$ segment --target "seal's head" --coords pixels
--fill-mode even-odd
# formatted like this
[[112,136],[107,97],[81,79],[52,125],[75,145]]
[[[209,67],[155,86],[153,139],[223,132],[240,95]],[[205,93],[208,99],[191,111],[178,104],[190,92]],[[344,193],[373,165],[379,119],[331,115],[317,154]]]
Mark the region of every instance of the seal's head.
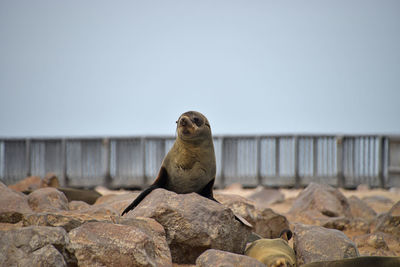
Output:
[[211,130],[210,125],[206,117],[202,114],[198,112],[194,111],[189,111],[182,114],[179,118],[177,122],[177,128],[178,138],[184,141],[189,142],[195,142],[193,143],[200,142],[206,140],[211,140]]

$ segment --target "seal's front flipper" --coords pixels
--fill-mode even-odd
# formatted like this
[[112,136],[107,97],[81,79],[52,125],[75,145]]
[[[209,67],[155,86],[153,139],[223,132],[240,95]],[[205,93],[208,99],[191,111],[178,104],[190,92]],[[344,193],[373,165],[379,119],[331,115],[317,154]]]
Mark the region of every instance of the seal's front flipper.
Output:
[[168,175],[165,168],[163,167],[162,166],[157,177],[154,183],[149,187],[142,192],[126,209],[122,212],[121,216],[122,216],[132,210],[149,194],[155,189],[160,188],[164,188],[167,180],[168,180]]

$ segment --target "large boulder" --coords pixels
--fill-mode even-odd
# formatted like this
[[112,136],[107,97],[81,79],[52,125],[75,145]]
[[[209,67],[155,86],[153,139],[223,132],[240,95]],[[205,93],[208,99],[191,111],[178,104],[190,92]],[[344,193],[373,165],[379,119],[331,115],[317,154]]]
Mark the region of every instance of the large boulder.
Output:
[[333,229],[328,229],[323,227],[306,225],[297,223],[294,228],[294,239],[293,247],[296,252],[297,264],[300,265],[316,261],[324,261],[341,259],[355,257],[359,256],[359,253],[355,244],[341,231]]
[[69,235],[79,266],[122,266],[126,267],[131,266],[172,266],[171,255],[166,241],[164,231],[159,227],[151,231],[151,225],[145,228],[133,225],[125,225],[100,222],[90,222],[72,230]]
[[34,225],[39,226],[45,226],[62,227],[68,232],[75,228],[79,227],[86,222],[107,221],[112,222],[112,217],[106,215],[100,214],[95,215],[90,213],[80,212],[62,211],[60,212],[47,212],[37,213],[25,214],[22,221],[24,226]]
[[19,181],[16,183],[8,186],[9,188],[19,192],[30,192],[40,188],[41,186],[42,181],[41,177],[37,176],[29,176],[24,179]]
[[348,201],[350,206],[350,212],[353,218],[361,218],[370,221],[374,220],[377,215],[377,213],[362,200],[355,196],[348,197]]
[[43,188],[36,190],[29,194],[28,199],[28,204],[34,211],[39,212],[51,212],[63,210],[69,210],[68,203],[66,196],[55,188],[47,187],[48,188]]
[[233,194],[227,194],[217,193],[213,195],[215,199],[222,204],[230,208],[234,213],[234,214],[238,215],[242,217],[254,226],[254,225],[256,221],[256,212],[255,207],[253,202],[241,196]]
[[146,217],[153,218],[163,226],[166,232],[166,237],[170,248],[173,261],[177,263],[194,263],[197,257],[207,249],[213,249],[222,250],[235,253],[243,253],[247,240],[252,230],[238,221],[231,210],[223,205],[203,197],[195,193],[187,194],[177,194],[173,192],[162,189],[156,189],[150,194],[132,211],[128,213],[127,217]]
[[201,254],[197,259],[196,264],[197,267],[213,267],[217,266],[232,267],[246,267],[250,266],[259,267],[267,267],[257,260],[253,258],[243,255],[236,254],[229,252],[218,250],[213,249],[209,249]]
[[218,201],[231,209],[235,214],[239,215],[248,221],[253,227],[253,231],[262,237],[267,238],[276,238],[280,237],[281,232],[285,230],[290,229],[288,220],[282,215],[275,212],[269,208],[265,208],[262,204],[258,206],[263,208],[259,209],[255,207],[254,202],[238,195],[230,194],[216,194],[215,197]]
[[94,207],[99,205],[112,207],[114,209],[120,214],[124,211],[126,207],[130,205],[133,201],[139,194],[139,192],[134,192],[130,193],[114,195],[106,195],[99,197],[96,201],[93,206]]
[[382,233],[369,233],[371,234],[366,234],[354,237],[353,239],[359,251],[360,255],[365,256],[396,256],[396,253],[390,251],[389,247],[385,239],[385,235]]
[[7,187],[7,186],[0,182],[0,222],[7,223],[16,223],[22,220],[23,214],[28,213],[33,211],[28,204],[28,200],[27,196],[22,193],[13,190]]
[[67,234],[64,229],[57,227],[51,227],[31,226],[12,230],[0,232],[0,266],[73,266],[77,263]]
[[288,214],[289,220],[293,222],[300,222],[308,224],[312,224],[321,225],[327,221],[327,219],[335,217],[344,217],[351,218],[352,216],[350,209],[350,206],[346,198],[339,190],[328,185],[311,183],[300,193],[294,202]]
[[281,234],[284,230],[290,230],[289,222],[286,217],[273,211],[271,208],[266,208],[257,212],[256,220],[253,231],[265,238],[279,238]]

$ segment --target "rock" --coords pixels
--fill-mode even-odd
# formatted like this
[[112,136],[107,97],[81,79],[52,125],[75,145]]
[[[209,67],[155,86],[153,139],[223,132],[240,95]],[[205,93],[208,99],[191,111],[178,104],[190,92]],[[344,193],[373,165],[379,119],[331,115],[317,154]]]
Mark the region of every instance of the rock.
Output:
[[32,210],[39,212],[48,212],[64,210],[68,210],[68,201],[63,193],[54,188],[49,187],[47,188],[43,188],[36,190],[28,195],[28,203]]
[[364,256],[395,256],[396,254],[390,251],[388,245],[385,240],[384,235],[383,233],[374,233],[372,234],[366,234],[354,237],[354,241],[357,246],[358,249],[360,254]]
[[358,191],[368,191],[370,188],[368,184],[359,184],[356,189]]
[[271,208],[266,208],[263,210],[257,211],[257,215],[256,220],[253,231],[265,238],[279,238],[283,230],[291,229],[290,228],[289,222],[286,217],[275,212]]
[[79,227],[86,222],[107,221],[112,221],[112,218],[110,216],[99,214],[96,215],[77,212],[64,211],[60,212],[49,212],[25,214],[22,221],[24,226],[34,225],[39,226],[45,226],[62,227],[68,232],[75,228]]
[[94,205],[97,205],[107,203],[112,203],[122,201],[126,201],[126,200],[131,202],[141,193],[139,192],[129,192],[131,193],[119,194],[114,194],[104,195],[100,197],[95,201]]
[[118,195],[111,195],[103,196],[97,199],[93,206],[102,205],[108,205],[108,206],[113,208],[120,214],[124,211],[127,206],[130,205],[139,194],[139,192],[135,192],[135,193],[122,194]]
[[358,257],[359,253],[355,245],[345,234],[340,231],[317,226],[312,226],[300,224],[295,224],[294,231],[294,249],[296,252],[297,262],[298,266],[308,263],[318,261],[324,261],[341,259],[354,257]]
[[17,222],[19,223],[0,223],[0,231],[7,231],[20,228],[23,226],[22,221]]
[[216,193],[215,197],[219,202],[225,205],[231,209],[235,214],[239,215],[245,219],[251,224],[253,225],[253,231],[261,236],[265,238],[278,238],[283,230],[290,229],[288,221],[285,216],[275,213],[271,208],[265,208],[261,210],[256,209],[253,202],[243,197],[237,195],[229,194],[220,194]]
[[122,266],[126,267],[131,266],[172,266],[171,255],[166,240],[160,235],[159,231],[154,230],[150,236],[148,231],[136,226],[116,224],[101,222],[90,222],[72,230],[69,234],[72,246],[75,251],[79,266]]
[[250,200],[254,201],[256,208],[261,210],[269,207],[271,204],[283,202],[285,200],[285,196],[279,190],[275,189],[271,189],[262,187],[248,197]]
[[379,195],[375,195],[373,196],[363,197],[362,200],[378,214],[386,212],[390,210],[394,203],[390,198],[383,196]]
[[74,211],[87,210],[91,208],[91,205],[90,205],[83,201],[72,201],[68,203],[69,210]]
[[350,223],[350,219],[349,219],[345,217],[333,217],[335,218],[330,218],[325,221],[322,226],[326,228],[332,229],[336,229],[342,231],[349,228]]
[[132,212],[128,213],[127,217],[146,217],[153,218],[163,226],[166,232],[166,236],[171,252],[173,262],[180,263],[194,263],[197,257],[206,250],[211,248],[236,253],[243,253],[248,238],[252,230],[236,220],[232,211],[223,205],[203,197],[195,193],[185,194],[177,194],[173,192],[162,189],[156,189],[143,200]]
[[[24,261],[26,261],[26,266],[59,266],[67,266],[67,265],[63,257],[59,251],[52,245],[47,245],[33,252],[29,258]],[[23,262],[22,265],[25,265]]]
[[378,218],[377,221],[375,231],[379,231],[384,232],[390,234],[394,236],[400,240],[400,201],[393,205],[393,206],[389,211],[389,212]]
[[339,190],[327,185],[322,184],[310,183],[299,195],[293,204],[291,210],[288,212],[299,217],[307,211],[318,211],[322,215],[329,217],[337,217],[342,216],[346,217],[351,218],[350,206],[346,198]]
[[263,263],[267,266],[296,266],[296,256],[294,250],[290,247],[286,241],[280,238],[274,239],[261,239],[256,241],[252,243],[246,248],[245,255],[252,257]]
[[9,187],[9,188],[19,192],[30,192],[40,188],[41,186],[41,177],[37,176],[30,176],[12,185],[7,186]]
[[94,204],[97,199],[101,196],[97,191],[89,189],[67,188],[69,187],[59,187],[58,190],[64,193],[68,200],[69,201],[83,201],[89,204]]
[[3,231],[0,235],[0,255],[4,255],[6,257],[0,257],[0,266],[74,266],[77,262],[70,244],[69,238],[65,230],[59,227],[51,227],[31,226],[7,231]]
[[232,253],[224,251],[212,249],[208,249],[199,256],[196,261],[196,267],[212,267],[216,266],[233,267],[246,267],[250,266],[259,267],[265,267],[265,265],[253,258],[246,256]]
[[60,187],[60,184],[57,175],[54,173],[47,173],[43,179],[42,178],[40,186],[41,188],[48,187],[52,187],[56,188]]
[[231,194],[227,194],[218,193],[214,194],[215,199],[222,204],[228,207],[236,214],[242,217],[254,226],[256,220],[255,215],[256,217],[256,212],[255,207],[253,202],[245,198],[238,195]]
[[377,215],[376,212],[363,201],[357,197],[355,196],[351,196],[348,200],[350,207],[350,212],[353,218],[362,218],[368,221],[370,221],[374,220]]
[[33,212],[32,211],[28,204],[28,200],[27,196],[22,193],[14,191],[6,186],[0,182],[0,222],[7,223],[16,223],[22,220],[24,212],[25,213]]

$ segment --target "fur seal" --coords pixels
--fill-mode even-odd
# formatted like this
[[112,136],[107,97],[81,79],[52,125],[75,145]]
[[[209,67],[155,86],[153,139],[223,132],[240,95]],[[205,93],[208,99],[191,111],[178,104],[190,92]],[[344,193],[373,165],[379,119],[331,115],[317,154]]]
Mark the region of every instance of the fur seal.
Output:
[[[216,172],[216,161],[210,123],[204,115],[195,111],[189,111],[182,114],[177,121],[177,137],[172,147],[163,160],[157,177],[153,183],[146,189],[122,212],[122,216],[134,208],[151,192],[157,188],[161,188],[172,191],[179,194],[183,194],[195,192],[202,196],[219,203],[213,196],[213,188]],[[237,219],[247,226],[251,226],[248,222],[239,216],[235,215]]]
[[267,266],[288,266],[292,267],[296,266],[296,258],[294,250],[290,247],[285,239],[281,238],[277,238],[275,239],[260,239],[255,241],[248,245],[245,251],[245,255],[254,258],[263,263]]
[[384,267],[391,267],[400,266],[400,257],[377,256],[362,256],[360,257],[329,261],[314,262],[302,265],[302,267],[371,267],[375,266]]

